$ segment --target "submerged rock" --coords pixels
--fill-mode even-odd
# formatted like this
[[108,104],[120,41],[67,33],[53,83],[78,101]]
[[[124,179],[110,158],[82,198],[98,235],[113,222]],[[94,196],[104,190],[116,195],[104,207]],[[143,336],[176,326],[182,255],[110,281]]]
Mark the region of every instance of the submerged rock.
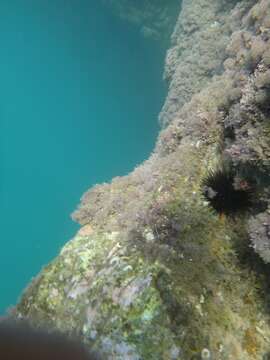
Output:
[[[263,260],[269,262],[270,245],[264,223],[269,222],[269,159],[270,155],[268,99],[269,95],[270,1],[185,0],[173,36],[172,49],[168,51],[166,74],[170,84],[168,99],[163,109],[162,120],[167,126],[160,133],[155,150],[151,157],[127,176],[113,179],[110,184],[97,185],[84,195],[80,206],[73,216],[83,227],[73,239],[65,245],[59,256],[42,271],[27,288],[13,311],[13,316],[30,319],[34,324],[45,324],[66,332],[74,332],[81,336],[89,347],[99,351],[105,359],[181,359],[260,360],[268,357],[270,345],[269,306],[269,267]],[[227,214],[215,213],[203,195],[202,187],[206,174],[225,166],[237,174],[234,185],[243,190],[251,184],[256,198],[252,208],[246,213],[232,217]]]

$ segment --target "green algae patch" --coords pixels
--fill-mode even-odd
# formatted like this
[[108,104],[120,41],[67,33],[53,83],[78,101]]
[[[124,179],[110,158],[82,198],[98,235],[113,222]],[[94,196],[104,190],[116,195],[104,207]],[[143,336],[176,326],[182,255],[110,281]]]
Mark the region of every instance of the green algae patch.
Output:
[[110,353],[113,348],[116,353],[124,349],[143,356],[147,353],[156,355],[172,351],[176,354],[180,352],[174,342],[174,335],[168,328],[168,318],[159,293],[155,287],[153,280],[160,268],[156,265],[151,266],[143,261],[141,257],[135,256],[128,262],[128,257],[123,255],[123,249],[117,241],[116,237],[112,238],[111,234],[91,237],[76,237],[65,246],[57,259],[47,266],[23,294],[21,301],[16,310],[18,316],[28,318],[36,324],[56,327],[61,331],[83,335],[86,342],[96,347],[105,354],[109,352],[105,344],[110,343]]
[[[107,237],[96,235],[96,237],[85,237],[77,236],[66,245],[62,250],[59,256],[47,266],[41,272],[25,291],[22,296],[21,303],[18,309],[29,315],[29,317],[35,317],[36,313],[42,322],[44,313],[46,314],[45,319],[51,323],[56,319],[63,317],[63,324],[64,329],[73,329],[74,323],[70,328],[69,319],[79,314],[80,307],[77,307],[76,302],[77,297],[82,297],[88,290],[92,283],[99,283],[97,278],[94,282],[93,277],[97,270],[93,267],[103,262],[103,251],[105,247],[108,253],[113,250],[113,242]],[[72,316],[67,317],[67,314],[72,314]]]

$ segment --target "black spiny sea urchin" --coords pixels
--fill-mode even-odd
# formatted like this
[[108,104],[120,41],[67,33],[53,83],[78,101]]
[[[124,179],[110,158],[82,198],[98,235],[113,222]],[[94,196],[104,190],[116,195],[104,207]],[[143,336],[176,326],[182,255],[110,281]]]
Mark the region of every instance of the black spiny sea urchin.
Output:
[[217,170],[209,172],[202,181],[202,191],[204,196],[213,209],[219,214],[222,215],[222,214],[233,217],[240,213],[244,213],[252,207],[254,188],[244,179],[239,178],[235,172],[231,169],[222,168]]

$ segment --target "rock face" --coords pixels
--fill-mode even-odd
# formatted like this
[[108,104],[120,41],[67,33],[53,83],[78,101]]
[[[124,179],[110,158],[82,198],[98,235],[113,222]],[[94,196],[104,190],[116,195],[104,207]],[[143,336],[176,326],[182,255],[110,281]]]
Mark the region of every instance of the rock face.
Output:
[[[13,316],[27,318],[36,324],[45,323],[62,331],[73,332],[82,336],[86,344],[100,352],[104,359],[183,359],[258,360],[270,358],[269,270],[270,254],[269,207],[270,105],[270,0],[225,1],[221,0],[185,0],[172,37],[172,48],[168,51],[165,76],[169,83],[169,94],[161,114],[164,127],[159,136],[155,150],[149,159],[127,176],[113,179],[110,184],[97,185],[84,195],[80,206],[73,216],[82,226],[80,232],[66,244],[57,258],[41,271],[25,291],[20,301],[13,311]],[[233,216],[217,214],[211,206],[211,199],[217,196],[213,188],[208,189],[208,199],[202,186],[206,178],[226,168],[234,174],[232,186],[235,190],[252,193],[252,207]]]
[[166,101],[160,116],[160,120],[163,125],[166,125],[174,119],[178,110],[196,93],[205,87],[213,75],[221,73],[223,70],[222,64],[226,56],[226,48],[233,30],[239,28],[238,18],[229,16],[237,1],[196,0],[192,0],[188,2],[184,0],[179,18],[172,36],[172,46],[167,54],[165,73],[164,77],[169,82],[169,93]]

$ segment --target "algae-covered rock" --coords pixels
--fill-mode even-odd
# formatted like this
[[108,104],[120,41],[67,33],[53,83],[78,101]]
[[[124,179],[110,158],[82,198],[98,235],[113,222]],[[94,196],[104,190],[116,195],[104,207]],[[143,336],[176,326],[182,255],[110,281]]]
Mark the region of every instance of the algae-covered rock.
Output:
[[[270,162],[269,123],[269,65],[268,58],[270,25],[268,21],[270,1],[190,1],[183,1],[183,10],[173,36],[173,48],[168,100],[164,109],[169,125],[161,131],[153,155],[129,175],[113,179],[110,184],[97,185],[86,193],[72,217],[83,226],[72,240],[66,244],[57,258],[41,271],[24,292],[13,312],[14,317],[29,318],[36,325],[45,324],[81,336],[89,347],[99,351],[103,359],[170,359],[255,360],[268,359],[270,349],[269,276],[270,241],[269,236]],[[233,175],[230,186],[240,191],[249,193],[252,203],[245,212],[238,212],[235,204],[233,213],[216,213],[209,199],[216,196],[214,189],[207,189],[211,196],[205,197],[204,180],[217,170],[228,168]],[[179,87],[179,71],[186,58],[181,48],[181,38],[192,42],[203,39],[210,52],[201,59],[207,63],[198,69],[194,61],[190,60],[187,71]],[[183,102],[183,92],[190,73],[192,86]],[[213,62],[215,46],[223,50]],[[201,42],[198,46],[198,54],[202,54]]]
[[182,8],[174,31],[172,35],[172,46],[167,53],[164,77],[169,85],[169,90],[167,98],[159,117],[162,125],[167,125],[177,117],[179,112],[184,104],[191,99],[192,95],[204,88],[215,74],[220,74],[222,71],[222,64],[226,57],[226,48],[235,29],[239,30],[240,24],[240,14],[246,10],[254,0],[244,1],[191,0],[189,1],[183,1]]

